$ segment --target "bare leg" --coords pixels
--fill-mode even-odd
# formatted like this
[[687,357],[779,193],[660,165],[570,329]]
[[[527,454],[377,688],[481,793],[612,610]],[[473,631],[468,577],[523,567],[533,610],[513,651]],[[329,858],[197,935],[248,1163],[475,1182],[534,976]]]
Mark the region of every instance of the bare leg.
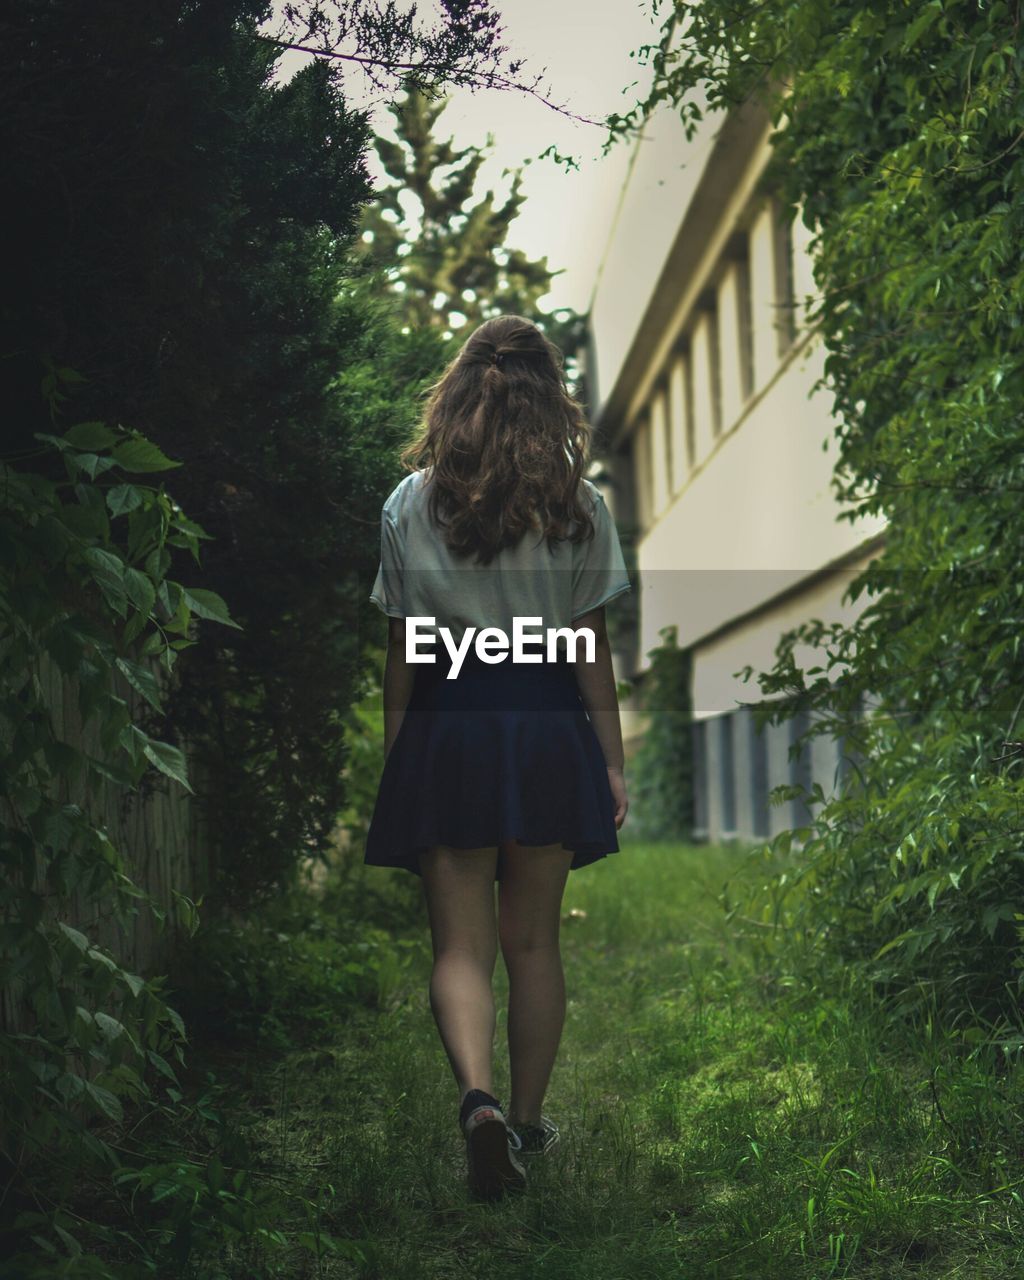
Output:
[[421,872],[430,923],[434,961],[429,987],[431,1008],[460,1092],[460,1101],[471,1088],[492,1093],[492,1050],[496,1022],[492,980],[497,951],[494,893],[497,848],[466,850],[438,846],[421,855]]
[[566,1003],[564,976],[559,947],[559,932],[561,903],[573,853],[560,845],[528,847],[511,842],[504,846],[505,866],[499,890],[499,939],[509,978],[508,1032],[511,1086],[508,1116],[512,1124],[540,1123],[542,1104],[554,1063],[564,1023]]

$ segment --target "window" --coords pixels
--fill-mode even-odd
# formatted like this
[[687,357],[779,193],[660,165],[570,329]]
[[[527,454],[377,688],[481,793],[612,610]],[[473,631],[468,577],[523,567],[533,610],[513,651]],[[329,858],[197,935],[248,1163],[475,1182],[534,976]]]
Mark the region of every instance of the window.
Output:
[[667,420],[668,400],[663,382],[659,382],[653,393],[648,409],[649,433],[651,458],[650,469],[650,479],[652,499],[651,517],[652,521],[662,514],[671,497],[671,472],[669,463],[671,446],[669,425]]
[[712,418],[712,432],[716,437],[722,430],[721,362],[719,320],[717,304],[708,310],[708,343],[710,367],[710,387]]
[[792,344],[796,334],[792,227],[783,221],[782,211],[777,201],[773,201],[776,328],[779,355],[783,356]]
[[748,721],[750,737],[752,820],[752,833],[755,838],[768,838],[770,834],[770,811],[768,802],[767,727],[759,730],[752,712],[748,712]]
[[734,739],[735,713],[731,712],[719,717],[720,739],[720,774],[722,829],[723,833],[734,833],[736,829],[735,778],[735,746]]
[[668,453],[670,493],[675,494],[684,484],[689,466],[688,455],[686,394],[686,373],[685,355],[677,349],[673,354],[668,377]]
[[[808,794],[813,784],[813,774],[811,754],[811,740],[807,740],[803,745],[796,757],[790,760],[790,784],[802,786]],[[795,745],[801,736],[807,732],[811,724],[810,715],[807,707],[801,707],[790,720],[790,750],[796,752]],[[792,820],[795,825],[806,825],[812,817],[812,812],[806,800],[802,797],[794,797],[792,804]]]
[[639,528],[644,531],[651,524],[653,516],[653,500],[651,477],[651,429],[649,415],[645,413],[638,421],[634,435],[634,445],[636,500]]
[[687,461],[690,468],[694,467],[696,452],[694,399],[692,351],[688,344],[684,356],[685,418]]
[[693,776],[694,798],[694,837],[706,837],[708,832],[706,753],[707,726],[705,720],[694,720],[692,726]]
[[752,394],[754,385],[753,324],[751,278],[748,239],[744,236],[742,256],[737,261],[738,325],[738,336],[741,398],[745,401]]

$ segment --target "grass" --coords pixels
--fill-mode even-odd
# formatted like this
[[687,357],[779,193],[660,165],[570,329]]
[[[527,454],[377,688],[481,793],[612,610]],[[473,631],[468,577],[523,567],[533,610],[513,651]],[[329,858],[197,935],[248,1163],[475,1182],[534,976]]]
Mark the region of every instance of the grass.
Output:
[[[1020,1084],[1020,1067],[960,1051],[936,1031],[891,1030],[868,998],[836,981],[823,993],[795,975],[767,943],[768,930],[725,912],[719,894],[757,883],[759,865],[740,848],[624,845],[622,852],[570,876],[564,904],[563,949],[569,1003],[561,1050],[544,1109],[561,1127],[562,1142],[532,1174],[527,1194],[494,1206],[472,1203],[464,1187],[464,1151],[456,1122],[457,1094],[426,999],[430,954],[424,913],[411,928],[400,978],[392,968],[377,1007],[363,1003],[326,1026],[321,1006],[287,1047],[200,1043],[193,1054],[229,1088],[223,1109],[256,1167],[255,1184],[280,1193],[263,1206],[274,1230],[204,1258],[202,1275],[521,1280],[788,1280],[1007,1277],[1021,1275],[1021,1197],[1021,1180],[1019,1134],[1005,1120]],[[508,1096],[504,1033],[508,983],[499,957],[495,1092]],[[365,881],[388,893],[389,872],[367,868]],[[392,888],[407,901],[411,886],[395,881]]]

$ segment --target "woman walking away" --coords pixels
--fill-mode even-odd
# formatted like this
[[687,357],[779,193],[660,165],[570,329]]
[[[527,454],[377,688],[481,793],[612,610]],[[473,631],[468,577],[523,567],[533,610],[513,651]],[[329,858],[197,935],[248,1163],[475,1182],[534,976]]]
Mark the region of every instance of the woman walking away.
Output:
[[[410,470],[383,505],[380,567],[371,598],[390,618],[384,680],[385,760],[367,840],[366,864],[405,868],[421,877],[432,937],[431,1008],[459,1090],[459,1122],[466,1142],[470,1191],[487,1200],[526,1185],[524,1157],[542,1154],[557,1140],[557,1128],[541,1110],[563,1028],[566,1000],[559,941],[561,904],[568,873],[619,850],[617,834],[628,811],[620,718],[603,606],[631,588],[615,526],[598,488],[585,478],[592,431],[565,382],[560,351],[530,321],[509,314],[488,320],[472,334],[429,393],[421,426],[401,457]],[[508,1041],[511,1088],[507,1112],[493,1092],[492,1047],[496,1022],[492,980],[499,942],[509,978]],[[408,661],[406,629],[417,642],[418,661]],[[511,648],[520,627],[520,661]]]

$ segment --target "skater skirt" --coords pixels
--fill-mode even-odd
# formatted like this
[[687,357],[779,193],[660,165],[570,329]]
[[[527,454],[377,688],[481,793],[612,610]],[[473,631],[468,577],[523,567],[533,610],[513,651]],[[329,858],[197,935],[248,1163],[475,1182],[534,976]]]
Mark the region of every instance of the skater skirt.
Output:
[[470,649],[457,677],[448,680],[448,660],[416,666],[412,696],[383,768],[367,838],[364,861],[367,865],[400,867],[420,876],[419,853],[435,845],[469,849],[498,847],[495,879],[503,878],[503,842],[513,839],[525,846],[560,844],[574,854],[569,869],[577,869],[619,850],[613,800],[603,753],[578,691],[574,666],[564,658],[538,663],[485,663]]

